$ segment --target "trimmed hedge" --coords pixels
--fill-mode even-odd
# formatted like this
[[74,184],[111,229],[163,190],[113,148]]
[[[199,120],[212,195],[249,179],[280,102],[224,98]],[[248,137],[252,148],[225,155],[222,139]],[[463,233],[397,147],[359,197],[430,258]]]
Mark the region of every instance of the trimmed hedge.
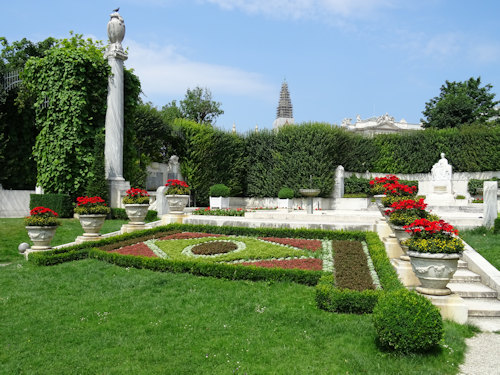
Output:
[[51,209],[57,213],[60,218],[69,218],[73,216],[73,208],[71,199],[68,194],[30,194],[30,210],[36,207],[43,206]]
[[373,311],[373,320],[379,343],[382,347],[406,354],[411,353],[425,352],[437,346],[442,338],[444,333],[443,326],[443,322],[438,308],[433,305],[429,299],[414,292],[403,289],[393,292],[387,293],[381,296]]

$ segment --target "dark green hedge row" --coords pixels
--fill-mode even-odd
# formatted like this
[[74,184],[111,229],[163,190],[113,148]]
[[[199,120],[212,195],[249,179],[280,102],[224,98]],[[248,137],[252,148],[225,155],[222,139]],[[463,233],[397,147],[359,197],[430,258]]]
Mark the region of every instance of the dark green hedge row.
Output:
[[199,205],[208,204],[208,188],[215,183],[222,183],[230,187],[232,196],[276,197],[280,189],[285,186],[293,189],[296,197],[300,196],[299,189],[312,187],[321,189],[320,196],[327,197],[332,193],[334,173],[337,166],[342,165],[346,171],[388,173],[429,173],[443,151],[456,172],[500,170],[500,128],[472,127],[439,130],[429,129],[401,134],[382,134],[368,138],[327,123],[308,123],[286,126],[277,131],[265,130],[258,132],[250,132],[244,135],[228,133],[219,129],[182,120],[177,123],[181,140],[176,151],[180,157],[182,173],[193,189],[193,197]]
[[41,206],[49,208],[58,213],[60,218],[68,218],[73,216],[73,208],[71,199],[68,194],[30,194],[30,209]]
[[358,314],[371,313],[378,301],[381,295],[388,291],[398,290],[404,288],[399,279],[386,254],[384,245],[379,239],[377,234],[372,232],[366,232],[366,241],[372,261],[381,283],[383,290],[367,290],[359,291],[343,288],[336,287],[333,276],[328,275],[321,278],[316,288],[316,300],[318,308],[331,312],[342,313],[354,313]]

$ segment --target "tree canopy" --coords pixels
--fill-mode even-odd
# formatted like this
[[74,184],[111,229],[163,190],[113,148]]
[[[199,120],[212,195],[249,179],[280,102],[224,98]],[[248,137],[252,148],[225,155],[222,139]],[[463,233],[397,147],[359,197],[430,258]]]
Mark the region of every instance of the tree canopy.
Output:
[[500,115],[500,111],[496,107],[500,102],[494,100],[495,94],[490,92],[493,86],[489,84],[481,87],[481,77],[476,78],[471,78],[467,81],[463,82],[454,82],[447,81],[440,87],[440,95],[433,98],[425,104],[425,109],[422,113],[426,118],[421,120],[425,128],[435,128],[439,129],[459,127],[464,125],[477,124],[496,125],[495,117]]
[[212,96],[211,91],[207,88],[196,87],[194,90],[188,89],[184,99],[180,101],[180,111],[183,118],[202,124],[215,124],[217,117],[225,112],[221,109],[221,103],[212,100]]

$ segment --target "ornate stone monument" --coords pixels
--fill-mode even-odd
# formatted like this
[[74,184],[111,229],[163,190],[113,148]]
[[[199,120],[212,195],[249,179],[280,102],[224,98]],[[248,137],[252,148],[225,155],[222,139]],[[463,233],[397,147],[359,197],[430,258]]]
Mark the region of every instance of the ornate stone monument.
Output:
[[121,42],[123,41],[125,33],[125,27],[124,20],[116,10],[110,16],[110,20],[107,26],[107,30],[110,43],[105,54],[105,56],[111,68],[111,75],[108,81],[107,109],[105,125],[105,168],[110,194],[110,203],[111,207],[121,207],[121,193],[130,188],[130,183],[123,178],[123,154],[124,132],[124,91],[123,62],[128,58],[123,48]]
[[452,184],[452,166],[448,162],[444,153],[440,153],[441,159],[435,164],[433,166],[431,170],[431,191],[426,198],[426,203],[436,206],[451,205],[454,203],[454,198]]

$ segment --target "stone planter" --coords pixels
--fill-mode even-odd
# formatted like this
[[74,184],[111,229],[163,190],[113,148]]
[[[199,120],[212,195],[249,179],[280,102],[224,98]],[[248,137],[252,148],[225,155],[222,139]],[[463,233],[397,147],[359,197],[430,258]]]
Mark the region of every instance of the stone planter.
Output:
[[182,214],[189,201],[189,195],[166,195],[167,203],[169,207],[169,213],[174,214]]
[[100,231],[104,223],[106,218],[106,214],[79,214],[79,220],[84,232],[83,236],[88,237],[100,237]]
[[149,208],[149,204],[125,204],[125,209],[128,217],[130,221],[129,224],[134,225],[142,225],[144,224],[144,220],[147,214]]
[[278,209],[282,211],[285,211],[289,212],[293,211],[294,204],[293,199],[278,199]]
[[[221,197],[223,196],[216,197],[212,197],[211,195],[210,200],[210,207],[211,209],[215,208],[224,209],[229,208],[229,197]],[[186,204],[187,206],[187,201]]]
[[47,250],[51,249],[50,244],[56,232],[57,226],[26,226],[27,231],[31,241],[33,242],[33,247],[32,245],[31,250]]
[[400,243],[405,240],[409,239],[411,235],[405,231],[402,226],[396,226],[392,224],[391,223],[391,228],[392,228],[396,236],[396,237]]
[[374,195],[375,200],[377,204],[377,206],[383,206],[382,203],[381,199],[387,196],[384,194],[377,194],[379,195]]
[[415,274],[421,283],[421,286],[416,288],[417,291],[424,294],[435,295],[447,295],[451,294],[450,289],[446,287],[456,271],[458,266],[459,254],[449,254],[439,253],[435,254],[431,253],[421,253],[409,250],[408,253],[413,270]]

